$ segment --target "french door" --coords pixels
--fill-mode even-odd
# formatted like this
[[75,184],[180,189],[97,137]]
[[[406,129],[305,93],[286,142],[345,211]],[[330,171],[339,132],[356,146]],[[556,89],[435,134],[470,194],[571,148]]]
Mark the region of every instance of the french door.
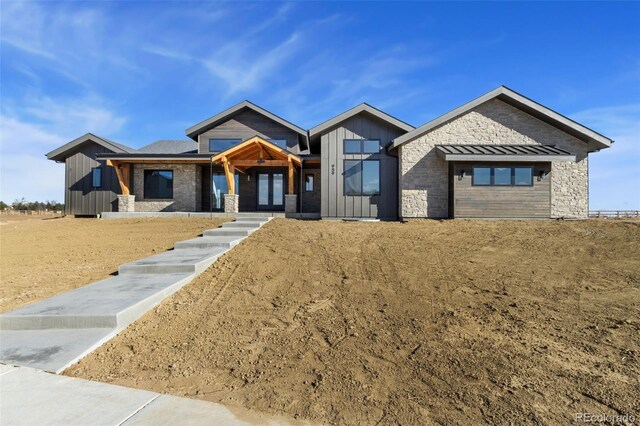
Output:
[[283,173],[257,173],[257,210],[284,210],[284,192],[285,182]]

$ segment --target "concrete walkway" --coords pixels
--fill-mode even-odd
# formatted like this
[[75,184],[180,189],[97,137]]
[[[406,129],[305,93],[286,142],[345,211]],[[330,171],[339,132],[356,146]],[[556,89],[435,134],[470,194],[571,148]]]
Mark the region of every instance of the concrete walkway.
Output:
[[177,243],[173,250],[119,266],[118,275],[25,307],[0,315],[0,363],[30,367],[56,373],[60,372],[103,344],[170,295],[181,288],[210,266],[219,257],[271,219],[266,217],[242,216],[215,229],[205,231],[202,237]]
[[177,397],[140,390],[51,374],[25,367],[12,367],[0,364],[0,420],[3,425],[128,425],[218,425],[293,424],[291,420],[245,410],[231,410],[223,405],[210,402]]

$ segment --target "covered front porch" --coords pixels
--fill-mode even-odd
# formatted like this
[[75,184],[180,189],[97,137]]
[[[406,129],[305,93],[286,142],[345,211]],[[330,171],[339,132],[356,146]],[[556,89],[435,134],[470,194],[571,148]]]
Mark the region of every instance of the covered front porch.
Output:
[[211,191],[211,210],[229,213],[259,211],[267,211],[293,213],[298,211],[297,179],[302,162],[299,157],[259,137],[254,137],[211,157]]
[[121,191],[118,197],[118,213],[165,212],[204,212],[221,214],[225,213],[252,212],[291,214],[296,213],[319,213],[320,196],[319,185],[320,175],[319,160],[305,161],[304,170],[301,158],[259,137],[254,137],[217,154],[182,154],[167,156],[148,154],[107,155],[104,159],[107,165],[115,169]]

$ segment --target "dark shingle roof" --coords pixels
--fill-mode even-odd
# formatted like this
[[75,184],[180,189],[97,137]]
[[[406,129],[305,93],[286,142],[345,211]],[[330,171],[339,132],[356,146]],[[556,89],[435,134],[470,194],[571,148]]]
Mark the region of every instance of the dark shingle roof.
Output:
[[198,146],[197,142],[190,140],[159,140],[137,150],[139,153],[156,154],[176,154],[193,153],[197,152]]

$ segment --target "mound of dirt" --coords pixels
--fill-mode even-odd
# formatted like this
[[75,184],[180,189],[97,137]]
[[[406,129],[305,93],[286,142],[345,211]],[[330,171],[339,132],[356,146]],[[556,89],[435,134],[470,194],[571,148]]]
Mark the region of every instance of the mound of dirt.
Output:
[[196,237],[204,230],[217,227],[227,219],[183,218],[155,218],[106,220],[14,215],[1,215],[0,220],[0,312],[5,312],[33,302],[59,294],[107,277],[121,264],[164,251],[172,247],[175,242]]
[[566,424],[574,421],[576,413],[639,414],[640,387],[640,222],[463,221],[418,221],[406,223],[365,223],[309,222],[275,219],[222,258],[204,274],[68,371],[68,375],[213,401],[323,422],[342,424],[422,424],[525,423]]

